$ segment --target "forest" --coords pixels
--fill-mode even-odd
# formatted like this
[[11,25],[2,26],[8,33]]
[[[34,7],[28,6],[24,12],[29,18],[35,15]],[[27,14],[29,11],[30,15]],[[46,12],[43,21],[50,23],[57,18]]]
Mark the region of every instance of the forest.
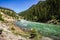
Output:
[[57,20],[57,22],[60,22],[60,0],[48,0],[44,1],[39,1],[37,4],[33,5],[28,9],[24,11],[19,13],[19,15],[23,17],[25,19],[30,21],[41,22],[45,23],[50,20]]

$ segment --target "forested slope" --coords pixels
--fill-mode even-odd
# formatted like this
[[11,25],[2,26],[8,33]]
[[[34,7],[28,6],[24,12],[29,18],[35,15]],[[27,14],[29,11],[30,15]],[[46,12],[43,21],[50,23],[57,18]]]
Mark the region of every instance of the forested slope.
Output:
[[60,19],[60,0],[48,0],[44,1],[39,1],[37,4],[33,5],[31,5],[33,6],[28,9],[24,11],[19,13],[20,16],[24,17],[24,19],[32,21],[41,22],[46,22],[50,20],[55,20],[59,21]]

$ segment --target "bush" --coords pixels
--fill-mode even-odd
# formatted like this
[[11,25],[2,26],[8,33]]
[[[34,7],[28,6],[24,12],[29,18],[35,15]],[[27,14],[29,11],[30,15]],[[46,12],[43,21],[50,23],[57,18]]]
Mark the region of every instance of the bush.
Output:
[[4,21],[4,19],[0,18],[1,21]]
[[35,40],[40,40],[42,37],[38,32],[36,29],[32,29],[30,35],[29,39],[30,37],[32,39],[33,38]]
[[11,30],[15,30],[14,26],[13,28],[12,26]]

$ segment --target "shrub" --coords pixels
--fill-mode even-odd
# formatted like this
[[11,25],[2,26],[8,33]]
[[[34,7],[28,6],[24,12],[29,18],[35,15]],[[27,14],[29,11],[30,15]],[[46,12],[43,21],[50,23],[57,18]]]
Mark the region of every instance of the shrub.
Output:
[[30,35],[29,39],[30,37],[32,39],[33,38],[35,40],[40,40],[42,37],[38,32],[36,29],[32,29]]
[[15,30],[14,26],[13,28],[12,26],[11,30]]

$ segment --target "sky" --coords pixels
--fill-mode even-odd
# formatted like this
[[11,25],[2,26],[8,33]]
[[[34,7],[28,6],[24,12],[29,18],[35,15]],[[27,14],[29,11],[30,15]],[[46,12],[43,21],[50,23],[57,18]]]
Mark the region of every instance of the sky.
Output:
[[34,4],[37,4],[39,0],[0,0],[0,7],[3,7],[11,9],[18,13],[28,9],[30,7]]

